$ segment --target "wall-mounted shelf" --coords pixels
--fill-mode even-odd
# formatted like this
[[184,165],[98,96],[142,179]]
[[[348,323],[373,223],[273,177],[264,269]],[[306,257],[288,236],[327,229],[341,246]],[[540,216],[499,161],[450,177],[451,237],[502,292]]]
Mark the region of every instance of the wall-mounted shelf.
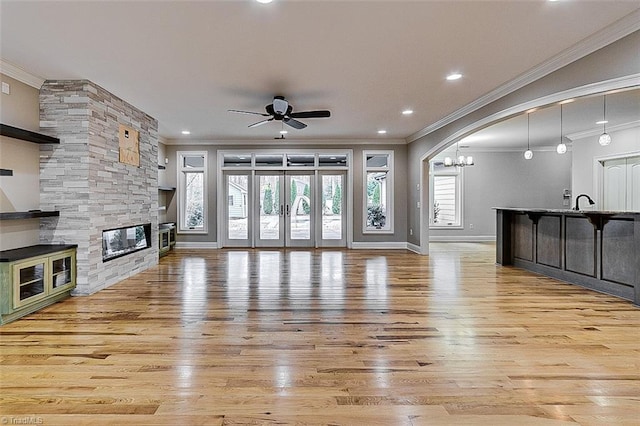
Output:
[[162,165],[159,164],[158,167],[159,170],[165,170],[166,168],[166,166]]
[[21,212],[6,212],[0,213],[0,220],[11,220],[28,219],[37,218],[52,217],[56,217],[60,216],[60,211],[41,211],[37,211]]
[[0,176],[13,176],[13,170],[9,169],[1,169],[0,167]]
[[158,189],[160,191],[175,191],[176,189],[175,187],[165,186],[159,186]]
[[35,143],[40,144],[59,144],[60,142],[59,138],[56,138],[42,134],[26,130],[3,124],[0,124],[0,135]]

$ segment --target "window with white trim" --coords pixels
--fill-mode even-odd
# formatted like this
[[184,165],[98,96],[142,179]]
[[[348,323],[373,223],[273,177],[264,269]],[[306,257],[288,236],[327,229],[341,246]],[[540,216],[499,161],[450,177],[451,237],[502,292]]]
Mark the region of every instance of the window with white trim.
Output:
[[179,184],[178,189],[179,204],[178,215],[178,231],[182,233],[207,233],[208,229],[207,222],[207,173],[206,169],[207,161],[207,152],[190,152],[182,151],[177,153],[178,157],[178,180]]
[[462,228],[462,171],[459,167],[447,168],[433,163],[431,163],[430,190],[430,229],[445,228]]
[[363,233],[393,233],[393,151],[363,151],[363,177],[364,187],[363,196],[365,201],[364,205],[363,220]]

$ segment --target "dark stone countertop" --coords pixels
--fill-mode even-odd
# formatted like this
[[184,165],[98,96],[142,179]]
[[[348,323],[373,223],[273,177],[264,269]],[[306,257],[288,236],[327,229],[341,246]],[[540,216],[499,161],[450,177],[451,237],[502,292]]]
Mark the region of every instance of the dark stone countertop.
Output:
[[11,262],[44,255],[63,251],[74,248],[78,248],[76,244],[40,244],[31,246],[13,249],[0,251],[0,262]]
[[545,213],[562,214],[595,215],[640,215],[640,212],[636,211],[605,210],[595,210],[583,209],[579,210],[567,209],[555,209],[533,208],[507,207],[493,207],[494,210],[504,210],[531,213]]

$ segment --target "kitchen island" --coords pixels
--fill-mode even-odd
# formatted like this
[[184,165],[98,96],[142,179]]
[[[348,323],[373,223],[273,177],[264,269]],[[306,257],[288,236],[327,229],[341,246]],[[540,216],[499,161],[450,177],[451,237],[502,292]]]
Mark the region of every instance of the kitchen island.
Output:
[[640,307],[640,212],[548,209],[516,208],[501,208],[494,208],[497,212],[497,228],[496,263],[503,265],[511,265],[625,299],[631,301]]

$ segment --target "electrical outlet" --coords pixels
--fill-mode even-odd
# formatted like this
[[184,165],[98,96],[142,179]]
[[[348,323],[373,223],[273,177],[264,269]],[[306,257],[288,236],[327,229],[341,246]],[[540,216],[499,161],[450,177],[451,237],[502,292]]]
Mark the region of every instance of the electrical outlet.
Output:
[[470,223],[469,226],[470,229],[474,229],[474,224]]
[[418,209],[420,209],[420,203],[419,200],[416,204]]
[[414,235],[413,234],[413,231],[411,227],[409,231],[410,236]]
[[3,82],[2,83],[2,93],[5,94],[10,94],[10,87],[9,83]]

